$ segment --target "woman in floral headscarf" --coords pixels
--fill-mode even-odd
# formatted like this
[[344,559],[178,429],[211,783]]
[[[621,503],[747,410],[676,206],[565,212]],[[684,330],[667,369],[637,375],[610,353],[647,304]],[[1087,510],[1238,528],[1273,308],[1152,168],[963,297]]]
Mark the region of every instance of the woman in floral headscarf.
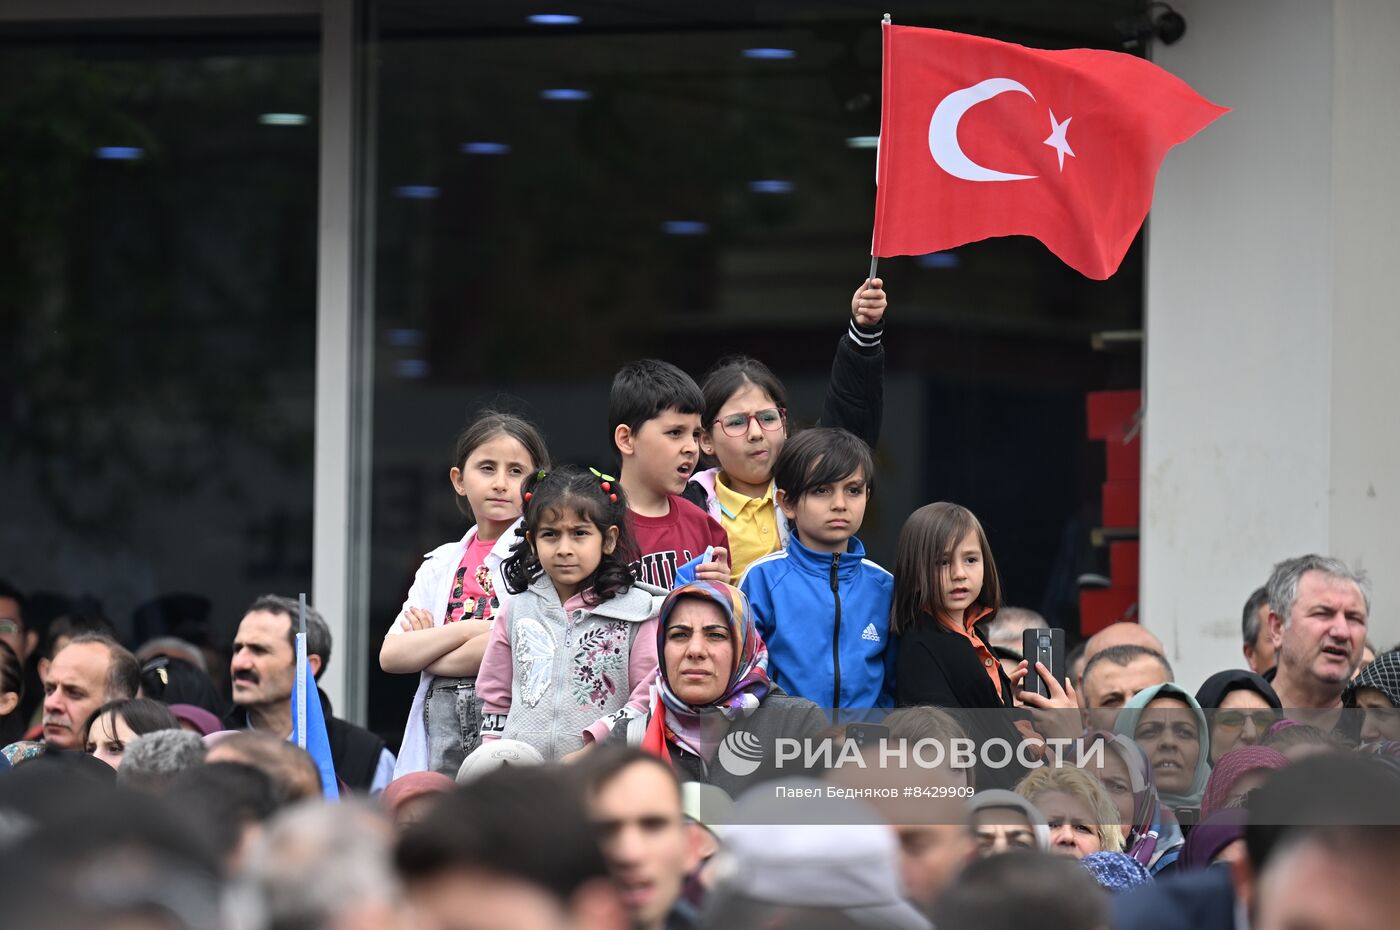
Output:
[[1104,731],[1091,731],[1083,737],[1078,758],[1084,768],[1097,776],[1104,786],[1119,812],[1125,841],[1124,852],[1144,866],[1155,876],[1174,868],[1185,842],[1185,836],[1172,811],[1158,799],[1147,754],[1129,737]]
[[733,796],[755,780],[780,774],[799,774],[795,769],[774,770],[774,742],[778,737],[803,738],[814,736],[827,726],[826,717],[813,702],[787,695],[767,678],[767,649],[758,633],[745,596],[738,588],[718,582],[698,581],[673,590],[660,607],[658,627],[658,673],[652,689],[648,714],[613,728],[608,741],[632,744],[671,762],[682,782],[693,781],[717,785]]

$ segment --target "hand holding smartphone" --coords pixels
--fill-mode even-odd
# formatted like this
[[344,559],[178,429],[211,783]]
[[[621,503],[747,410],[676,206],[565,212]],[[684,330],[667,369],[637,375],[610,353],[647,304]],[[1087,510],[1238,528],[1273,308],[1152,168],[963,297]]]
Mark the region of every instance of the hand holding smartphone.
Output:
[[1028,664],[1028,671],[1022,687],[1026,691],[1033,691],[1045,697],[1050,697],[1046,683],[1036,669],[1037,661],[1046,667],[1056,681],[1063,682],[1065,675],[1065,661],[1064,630],[1059,628],[1036,628],[1023,631],[1023,656]]

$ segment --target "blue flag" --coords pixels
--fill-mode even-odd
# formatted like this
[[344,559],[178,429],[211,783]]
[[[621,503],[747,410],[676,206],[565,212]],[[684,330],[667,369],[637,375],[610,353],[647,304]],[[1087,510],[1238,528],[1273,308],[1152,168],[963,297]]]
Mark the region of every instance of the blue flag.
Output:
[[311,756],[319,772],[324,796],[327,800],[339,800],[338,783],[321,704],[306,653],[306,633],[298,633],[297,638],[298,673],[291,697],[293,726],[290,740],[305,749]]
[[702,554],[693,558],[677,568],[672,585],[672,590],[693,583],[697,580],[696,571],[699,566],[712,558],[714,547],[710,545]]

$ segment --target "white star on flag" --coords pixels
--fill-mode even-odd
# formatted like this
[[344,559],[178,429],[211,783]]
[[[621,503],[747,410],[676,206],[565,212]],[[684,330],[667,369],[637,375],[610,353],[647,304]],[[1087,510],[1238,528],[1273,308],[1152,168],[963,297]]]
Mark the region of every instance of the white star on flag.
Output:
[[1067,141],[1066,135],[1072,117],[1062,122],[1057,121],[1054,114],[1050,110],[1050,118],[1052,130],[1051,134],[1043,143],[1057,150],[1060,171],[1063,171],[1064,158],[1066,154],[1075,157],[1075,153],[1071,149]]

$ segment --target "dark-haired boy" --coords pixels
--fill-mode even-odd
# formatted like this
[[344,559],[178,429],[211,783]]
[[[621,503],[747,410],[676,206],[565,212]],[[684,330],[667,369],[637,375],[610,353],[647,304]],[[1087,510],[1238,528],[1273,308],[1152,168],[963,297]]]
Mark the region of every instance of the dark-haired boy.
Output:
[[649,359],[628,363],[615,376],[610,393],[609,430],[622,462],[619,481],[626,495],[630,522],[640,556],[633,568],[638,581],[670,589],[678,567],[712,549],[712,557],[696,569],[698,579],[728,582],[727,536],[715,520],[680,495],[694,470],[699,456],[700,416],[704,400],[695,381],[677,367],[662,361]]
[[629,925],[629,915],[599,846],[576,776],[559,766],[498,768],[472,784],[470,790],[457,790],[443,795],[432,816],[406,829],[395,853],[395,864],[420,927],[439,929],[509,927],[513,930],[619,930]]
[[738,584],[749,599],[758,628],[769,651],[769,674],[785,691],[830,708],[892,707],[895,651],[888,623],[894,586],[891,574],[864,556],[864,546],[855,535],[861,526],[873,482],[873,460],[868,445],[846,430],[819,428],[800,433],[784,445],[773,468],[777,502],[794,530],[785,549],[752,563]]
[[699,922],[682,896],[686,878],[700,866],[700,833],[685,822],[681,788],[676,773],[666,760],[634,748],[607,747],[590,758],[583,773],[586,802],[597,833],[601,850],[620,892],[634,930],[663,930],[693,926]]

